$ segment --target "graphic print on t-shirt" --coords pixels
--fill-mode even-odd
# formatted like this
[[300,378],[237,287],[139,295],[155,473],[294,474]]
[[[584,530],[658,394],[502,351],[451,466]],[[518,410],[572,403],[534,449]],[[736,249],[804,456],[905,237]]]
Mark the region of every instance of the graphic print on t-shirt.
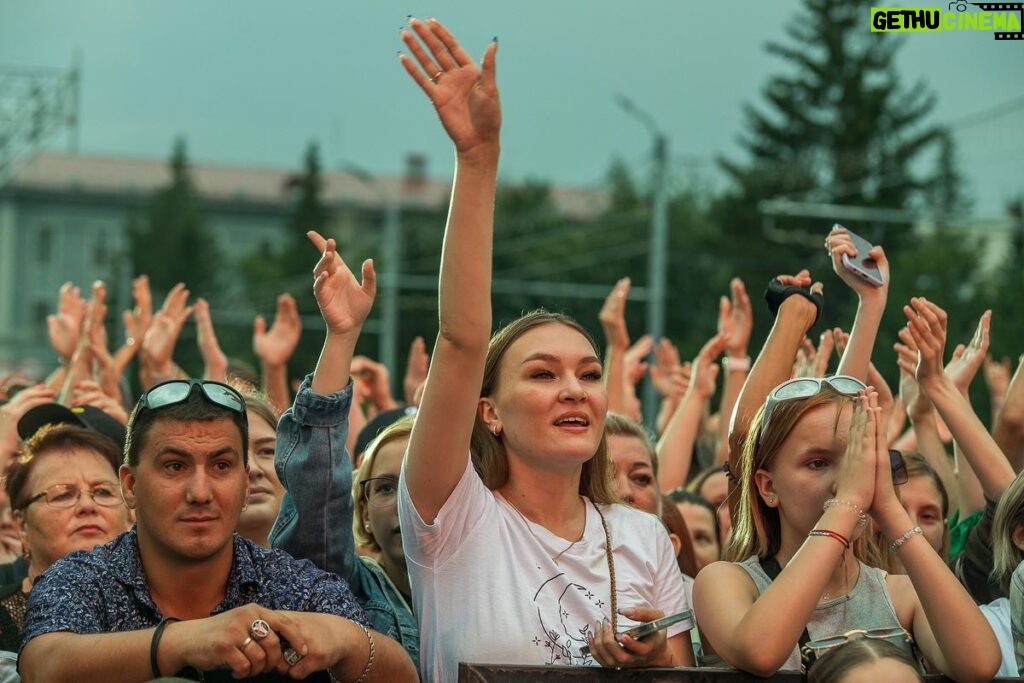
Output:
[[[542,634],[533,636],[532,642],[536,646],[548,650],[547,665],[591,666],[595,663],[590,655],[582,655],[580,649],[587,645],[594,623],[605,618],[602,609],[607,605],[607,596],[602,597],[585,587],[572,581],[562,572],[543,582],[533,597]],[[589,603],[595,607],[592,612],[585,614],[579,612],[584,603]]]

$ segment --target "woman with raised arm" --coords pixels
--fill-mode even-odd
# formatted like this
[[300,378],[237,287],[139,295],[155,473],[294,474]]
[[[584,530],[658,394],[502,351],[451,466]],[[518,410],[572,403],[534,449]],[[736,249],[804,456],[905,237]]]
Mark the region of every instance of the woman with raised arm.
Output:
[[[733,562],[717,562],[700,571],[694,587],[694,602],[703,642],[727,663],[759,676],[771,676],[779,669],[799,669],[801,647],[812,639],[833,638],[859,628],[909,651],[911,638],[925,659],[955,681],[990,680],[1000,662],[1000,651],[987,621],[901,505],[895,493],[877,393],[853,377],[839,376],[828,378],[796,378],[776,387],[753,419],[744,451],[736,519],[730,553]],[[858,537],[866,527],[869,514],[905,567],[908,575],[890,575],[865,563]]]
[[614,503],[603,427],[608,396],[601,382],[600,355],[591,337],[572,319],[540,311],[516,320],[489,338],[493,214],[501,116],[495,73],[496,42],[489,45],[479,68],[441,23],[412,19],[402,37],[412,56],[400,56],[403,66],[431,101],[456,149],[457,168],[442,254],[439,288],[440,329],[399,486],[399,511],[415,611],[421,627],[421,673],[426,681],[455,681],[459,661],[536,665],[670,666],[692,663],[685,621],[640,641],[614,632],[687,608],[681,579],[666,532],[656,517]]

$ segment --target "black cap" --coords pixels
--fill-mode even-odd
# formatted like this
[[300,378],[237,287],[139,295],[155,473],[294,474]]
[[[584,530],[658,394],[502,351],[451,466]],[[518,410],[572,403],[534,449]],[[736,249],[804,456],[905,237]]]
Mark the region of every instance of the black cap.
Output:
[[363,453],[372,440],[376,438],[380,432],[406,415],[416,414],[416,407],[412,406],[382,411],[368,421],[357,437],[354,447],[355,451],[352,455],[356,458]]
[[49,424],[71,424],[90,429],[106,436],[115,442],[120,450],[124,450],[126,438],[126,427],[116,419],[100,409],[90,405],[68,407],[57,403],[49,403],[32,408],[21,417],[17,425],[18,434],[24,440],[28,440],[42,427]]

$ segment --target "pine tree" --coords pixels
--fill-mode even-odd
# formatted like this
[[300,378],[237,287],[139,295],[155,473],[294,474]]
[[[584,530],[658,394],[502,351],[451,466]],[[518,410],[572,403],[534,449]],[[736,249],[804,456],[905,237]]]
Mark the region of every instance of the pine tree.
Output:
[[175,142],[170,164],[171,181],[169,185],[155,192],[147,201],[143,209],[141,220],[133,216],[126,227],[129,243],[130,256],[135,272],[148,274],[154,293],[166,292],[178,282],[184,282],[194,295],[210,297],[216,294],[223,260],[221,250],[215,238],[205,226],[202,209],[191,181],[184,138],[179,138]]

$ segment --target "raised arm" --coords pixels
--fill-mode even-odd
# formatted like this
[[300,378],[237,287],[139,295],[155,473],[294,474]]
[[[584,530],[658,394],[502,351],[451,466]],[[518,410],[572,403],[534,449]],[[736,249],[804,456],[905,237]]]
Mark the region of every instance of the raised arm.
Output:
[[[995,441],[979,419],[965,395],[943,368],[942,361],[946,338],[947,317],[945,312],[935,304],[923,298],[912,298],[910,306],[904,306],[910,333],[918,349],[919,358],[916,367],[903,368],[915,372],[920,386],[947,424],[981,484],[986,496],[996,502],[1015,475],[1013,469]],[[976,335],[988,335],[987,318],[983,316]],[[983,344],[987,348],[987,338]],[[985,351],[980,351],[982,359]],[[899,362],[904,367],[904,361]]]
[[434,19],[424,22],[414,19],[409,22],[413,33],[402,31],[402,38],[414,58],[401,54],[401,63],[433,105],[456,150],[456,170],[442,253],[439,281],[439,331],[404,469],[409,492],[421,519],[431,524],[466,469],[491,325],[491,282],[494,202],[500,143],[501,110],[495,76],[496,41],[487,46],[481,66],[477,66],[448,30]]
[[858,307],[848,344],[840,362],[837,374],[849,375],[868,382],[868,368],[873,348],[886,303],[890,278],[888,262],[881,246],[875,245],[869,253],[875,261],[882,276],[882,286],[878,287],[868,283],[846,270],[842,263],[842,255],[857,256],[857,251],[845,228],[835,227],[825,240],[835,274],[858,295]]
[[[770,283],[766,297],[772,310],[777,311],[775,322],[742,388],[731,418],[722,415],[722,419],[730,419],[729,436],[729,467],[734,476],[739,473],[742,447],[750,421],[773,388],[789,378],[796,353],[808,331],[816,321],[823,302],[823,285],[819,282],[812,283],[809,271],[803,270],[794,276],[780,275]],[[729,496],[732,496],[735,486],[734,478],[729,477]],[[730,506],[733,516],[737,506]]]
[[730,297],[721,297],[718,330],[726,336],[726,356],[723,360],[724,372],[719,410],[718,430],[719,434],[717,464],[727,462],[729,449],[728,443],[729,421],[750,368],[751,362],[748,352],[748,347],[753,328],[753,316],[751,303],[743,282],[738,278],[733,278],[730,283]]
[[253,350],[260,361],[263,390],[274,405],[280,409],[286,408],[290,402],[290,389],[288,385],[287,364],[300,340],[302,324],[294,297],[290,294],[284,293],[277,297],[275,317],[269,331],[263,316],[258,316],[254,319],[253,330]]
[[362,264],[362,283],[358,282],[338,253],[333,239],[328,240],[311,230],[308,234],[321,256],[314,270],[314,293],[327,329],[321,354],[312,376],[303,382],[292,406],[283,415],[278,425],[275,466],[286,492],[279,515],[270,536],[272,546],[284,549],[294,556],[311,560],[319,567],[350,580],[356,561],[352,531],[352,462],[347,452],[348,412],[351,391],[344,391],[349,385],[349,369],[359,335],[371,308],[376,290],[376,279],[372,264],[369,260]]
[[1008,386],[1003,404],[993,427],[993,436],[1009,460],[1015,471],[1020,472],[1024,467],[1024,354],[1018,361],[1018,366]]
[[624,355],[631,344],[625,317],[625,308],[631,284],[629,277],[625,277],[618,280],[607,297],[599,313],[599,318],[605,339],[604,379],[608,396],[608,411],[625,415],[627,411],[625,369]]

